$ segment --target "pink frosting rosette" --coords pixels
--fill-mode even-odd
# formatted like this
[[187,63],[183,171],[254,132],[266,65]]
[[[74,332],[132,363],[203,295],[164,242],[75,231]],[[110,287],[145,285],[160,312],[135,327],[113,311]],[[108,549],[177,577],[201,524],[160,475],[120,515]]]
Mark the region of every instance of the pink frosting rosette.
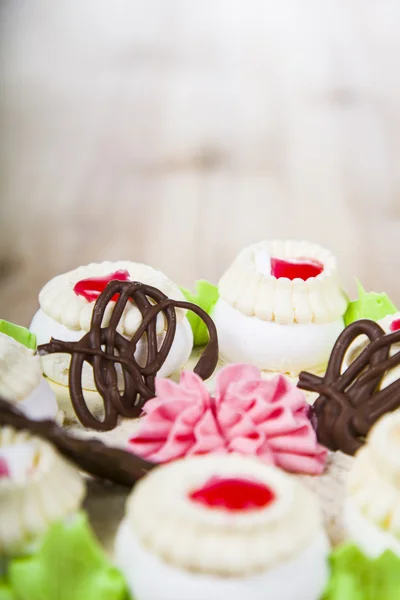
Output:
[[217,375],[215,397],[210,395],[203,381],[194,372],[183,372],[179,384],[166,379],[156,379],[156,397],[145,404],[139,430],[129,441],[129,450],[153,462],[166,462],[191,455],[213,453],[237,453],[256,456],[265,462],[295,473],[320,474],[324,469],[328,450],[318,444],[315,432],[308,417],[308,406],[303,392],[293,385],[281,374],[265,381],[256,367],[245,364],[226,365]]

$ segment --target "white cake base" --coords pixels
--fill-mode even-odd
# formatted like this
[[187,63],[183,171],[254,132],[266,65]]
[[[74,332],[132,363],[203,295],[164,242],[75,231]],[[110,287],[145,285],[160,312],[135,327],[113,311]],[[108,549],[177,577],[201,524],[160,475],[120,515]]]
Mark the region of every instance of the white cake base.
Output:
[[253,364],[262,370],[277,371],[284,373],[297,374],[302,370],[314,369],[327,363],[330,353],[337,338],[344,328],[344,323],[342,318],[329,323],[317,324],[313,323],[301,324],[297,323],[281,324],[271,321],[264,321],[254,316],[247,316],[242,313],[220,298],[214,308],[211,315],[217,327],[221,356],[229,362],[239,362]]
[[296,558],[269,571],[244,578],[224,578],[210,575],[187,572],[164,562],[143,548],[134,537],[124,520],[118,530],[115,546],[116,563],[126,577],[131,592],[136,600],[267,600],[319,600],[328,580],[327,558],[329,550],[329,544],[324,533],[320,533],[309,547]]

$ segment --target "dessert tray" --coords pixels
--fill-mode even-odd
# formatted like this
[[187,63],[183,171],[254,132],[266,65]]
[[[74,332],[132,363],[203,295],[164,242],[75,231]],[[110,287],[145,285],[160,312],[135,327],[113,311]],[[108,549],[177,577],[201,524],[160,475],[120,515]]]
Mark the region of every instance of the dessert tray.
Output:
[[341,283],[334,255],[311,242],[278,241],[256,243],[241,252],[216,285],[200,280],[194,292],[180,287],[150,266],[128,261],[94,263],[54,277],[39,291],[39,307],[28,330],[0,319],[0,600],[221,600],[225,599],[336,600],[381,598],[400,599],[400,313],[385,294],[367,293],[358,283],[358,298],[350,301]]

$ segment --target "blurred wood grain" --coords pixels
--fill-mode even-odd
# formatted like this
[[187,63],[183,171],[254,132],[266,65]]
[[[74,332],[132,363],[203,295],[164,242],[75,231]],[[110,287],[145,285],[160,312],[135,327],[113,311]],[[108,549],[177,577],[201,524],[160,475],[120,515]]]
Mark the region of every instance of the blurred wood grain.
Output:
[[311,239],[330,248],[338,255],[344,280],[352,291],[354,273],[370,288],[387,291],[400,306],[400,256],[398,251],[400,228],[400,39],[398,32],[400,5],[396,0],[248,0],[205,0],[198,2],[183,0],[57,0],[3,0],[0,11],[0,316],[26,325],[37,305],[37,292],[46,280],[57,273],[94,260],[123,258],[147,262],[165,271],[172,279],[189,286],[200,276],[216,281],[237,252],[249,242],[275,237]]

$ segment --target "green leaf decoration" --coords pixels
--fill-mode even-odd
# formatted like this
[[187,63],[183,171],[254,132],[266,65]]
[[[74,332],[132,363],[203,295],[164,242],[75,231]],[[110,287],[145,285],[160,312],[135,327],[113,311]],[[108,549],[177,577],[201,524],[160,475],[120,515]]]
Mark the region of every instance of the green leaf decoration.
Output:
[[371,559],[367,557],[353,544],[347,544],[334,550],[330,556],[331,578],[322,600],[400,600],[400,560],[392,551],[386,551],[378,559]]
[[[200,280],[196,282],[196,291],[193,293],[185,288],[180,288],[187,300],[199,306],[209,314],[215,305],[219,297],[218,287],[205,280]],[[201,318],[188,310],[187,316],[193,332],[194,340],[194,346],[202,346],[206,344],[209,338],[207,328]]]
[[70,520],[55,522],[48,531],[39,550],[31,556],[12,560],[8,569],[8,577],[17,600],[128,600],[129,596],[125,580],[117,568],[111,565],[105,556],[88,524],[86,515],[81,512]]
[[13,338],[18,342],[30,349],[36,350],[36,335],[31,332],[27,329],[21,326],[16,325],[7,321],[0,319],[0,332]]
[[11,584],[4,579],[5,578],[0,578],[0,600],[17,600],[16,596],[15,596],[11,587]]
[[346,327],[353,322],[360,319],[369,319],[375,321],[377,321],[388,315],[398,312],[396,307],[385,293],[366,292],[361,284],[357,279],[358,299],[350,302],[344,317]]

